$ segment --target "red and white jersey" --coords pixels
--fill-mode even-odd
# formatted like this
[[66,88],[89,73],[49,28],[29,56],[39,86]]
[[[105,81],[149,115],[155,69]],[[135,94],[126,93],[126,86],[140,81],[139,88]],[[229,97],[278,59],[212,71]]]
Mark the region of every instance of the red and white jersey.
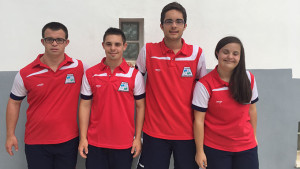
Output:
[[141,73],[137,69],[129,67],[124,58],[121,65],[115,68],[113,73],[111,73],[111,69],[104,64],[105,58],[103,58],[101,62],[87,70],[83,78],[81,93],[81,98],[87,100],[92,99],[92,105],[87,137],[89,144],[97,147],[117,149],[126,149],[131,147],[134,138],[135,128],[134,120],[135,104],[135,100],[141,99],[145,97],[145,88],[144,79]]
[[206,70],[205,59],[201,48],[195,45],[187,45],[183,39],[182,40],[183,45],[180,51],[176,54],[170,49],[166,47],[164,40],[159,43],[148,43],[142,48],[137,60],[138,69],[143,73],[147,72],[146,89],[147,96],[146,97],[146,106],[145,119],[143,129],[144,132],[153,137],[174,140],[188,140],[193,139],[193,115],[191,107],[192,96],[195,83],[196,83],[196,79],[199,79],[206,74]]
[[258,100],[258,94],[255,79],[253,75],[247,70],[247,75],[251,83],[252,95],[251,101],[249,103],[241,104],[234,100],[231,95],[229,89],[229,83],[224,81],[220,78],[216,68],[197,82],[194,90],[194,94],[192,104],[193,109],[203,112],[206,112],[205,118],[204,137],[204,144],[209,147],[224,151],[237,152],[247,150],[253,148],[257,145],[254,134],[253,128],[250,122],[249,110],[250,104],[255,104]]
[[58,69],[55,73],[46,65],[39,60],[44,54],[40,54],[34,61],[19,71],[15,78],[10,97],[15,100],[23,100],[27,95],[27,101],[29,105],[27,112],[27,119],[25,131],[25,144],[56,144],[68,141],[78,136],[77,114],[78,102],[82,78],[84,71],[83,63],[79,60],[73,59],[65,54],[65,60],[59,65]]

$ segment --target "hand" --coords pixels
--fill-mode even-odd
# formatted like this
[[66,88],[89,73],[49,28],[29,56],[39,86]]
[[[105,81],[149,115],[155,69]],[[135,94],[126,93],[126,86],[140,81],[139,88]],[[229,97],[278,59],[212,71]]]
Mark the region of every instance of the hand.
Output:
[[195,160],[199,167],[203,169],[206,169],[207,165],[207,161],[205,153],[203,151],[199,153],[196,153]]
[[131,154],[133,154],[133,158],[137,157],[140,153],[141,151],[142,146],[141,141],[141,139],[135,138],[132,145]]
[[10,156],[13,156],[14,154],[12,150],[13,145],[15,148],[16,153],[18,150],[18,143],[17,139],[15,135],[12,136],[8,137],[7,136],[6,142],[6,146],[5,144],[6,150]]
[[86,139],[80,139],[80,141],[78,149],[79,152],[81,157],[86,158],[87,158],[88,150],[88,140]]

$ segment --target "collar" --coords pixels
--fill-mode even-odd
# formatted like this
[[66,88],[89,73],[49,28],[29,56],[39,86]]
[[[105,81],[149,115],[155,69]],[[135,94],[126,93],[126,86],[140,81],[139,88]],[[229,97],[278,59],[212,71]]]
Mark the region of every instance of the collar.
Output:
[[216,84],[215,85],[219,86],[219,85],[223,87],[228,87],[229,85],[229,83],[224,81],[221,79],[217,70],[218,64],[212,72],[213,76],[216,81]]
[[[44,67],[48,67],[48,66],[40,61],[40,58],[45,54],[39,54],[35,60],[33,62],[32,67],[40,66]],[[72,59],[73,58],[70,58],[66,53],[64,54],[65,58],[64,61],[58,66],[61,67],[65,65],[70,65],[68,64],[74,63]]]
[[[125,59],[123,57],[122,59],[122,63],[117,67],[116,68],[116,69],[120,69],[118,70],[125,72],[123,73],[127,73],[128,72],[130,67],[128,65]],[[104,57],[101,61],[100,65],[99,63],[100,70],[102,70],[102,71],[110,67],[104,64],[104,63],[106,59],[106,57]]]
[[[187,48],[187,44],[186,44],[184,39],[182,37],[181,39],[182,43],[182,47],[178,53],[182,53],[183,55],[187,56],[187,51],[188,53]],[[165,45],[164,38],[160,43],[161,45],[162,52],[165,56],[168,52],[172,52],[174,51],[170,49]]]

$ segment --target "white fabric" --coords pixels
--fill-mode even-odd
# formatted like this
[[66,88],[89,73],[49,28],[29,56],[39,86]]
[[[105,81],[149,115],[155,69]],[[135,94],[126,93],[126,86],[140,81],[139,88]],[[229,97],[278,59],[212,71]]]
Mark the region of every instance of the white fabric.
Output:
[[143,75],[139,72],[136,74],[135,83],[135,85],[133,94],[136,96],[138,96],[145,93],[145,83]]
[[144,45],[139,54],[137,59],[136,63],[140,72],[145,73],[146,73],[147,69],[146,68],[146,45]]
[[208,102],[210,98],[210,96],[207,90],[203,84],[198,81],[195,86],[193,96],[192,104],[198,107],[205,108],[209,107],[208,106]]
[[13,85],[11,92],[13,94],[16,96],[21,97],[23,97],[27,95],[27,89],[25,88],[23,80],[20,74],[20,73],[19,71],[15,77]]

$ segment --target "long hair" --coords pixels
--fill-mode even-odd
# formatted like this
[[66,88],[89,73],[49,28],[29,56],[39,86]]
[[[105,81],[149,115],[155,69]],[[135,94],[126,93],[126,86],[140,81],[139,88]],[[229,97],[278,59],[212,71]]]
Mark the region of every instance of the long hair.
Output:
[[235,43],[239,44],[241,48],[240,55],[240,60],[238,64],[233,71],[233,72],[230,79],[229,85],[229,89],[232,96],[236,101],[242,104],[249,103],[251,99],[252,95],[251,85],[247,75],[246,73],[245,58],[244,48],[242,43],[237,37],[229,36],[220,40],[217,45],[215,51],[215,55],[218,60],[217,52],[218,54],[220,50],[220,49],[224,47],[226,45],[230,43]]

